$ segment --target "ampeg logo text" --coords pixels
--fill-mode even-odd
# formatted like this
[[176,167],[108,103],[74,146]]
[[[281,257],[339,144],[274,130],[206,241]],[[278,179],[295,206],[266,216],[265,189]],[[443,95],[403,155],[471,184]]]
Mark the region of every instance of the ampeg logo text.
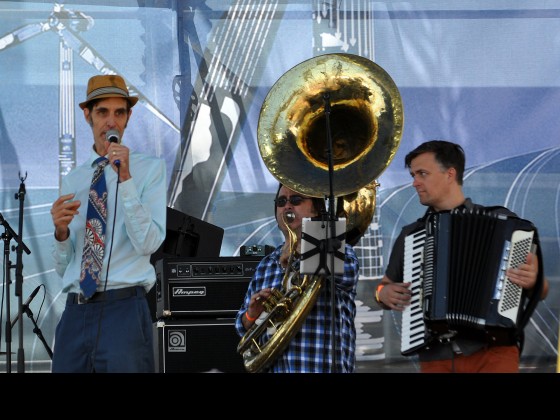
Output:
[[196,287],[173,287],[172,290],[173,297],[181,297],[202,296],[206,296],[206,287],[200,286]]
[[168,331],[168,352],[186,352],[186,330],[175,330],[171,331]]

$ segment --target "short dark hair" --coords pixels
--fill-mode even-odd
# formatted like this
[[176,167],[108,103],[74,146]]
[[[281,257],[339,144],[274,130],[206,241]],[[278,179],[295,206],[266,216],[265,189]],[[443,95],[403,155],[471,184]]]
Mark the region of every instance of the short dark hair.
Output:
[[463,148],[458,144],[443,140],[432,140],[423,143],[407,154],[405,158],[405,167],[410,168],[412,160],[422,154],[432,152],[434,155],[437,162],[446,169],[453,168],[456,170],[456,180],[459,185],[463,185],[463,178],[465,166],[465,154]]

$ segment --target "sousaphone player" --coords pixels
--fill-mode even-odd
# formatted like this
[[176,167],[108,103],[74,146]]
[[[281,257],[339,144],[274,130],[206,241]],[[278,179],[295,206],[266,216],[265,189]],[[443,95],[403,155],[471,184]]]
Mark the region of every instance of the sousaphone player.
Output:
[[[250,283],[243,303],[236,317],[236,328],[241,338],[238,348],[248,372],[332,372],[349,373],[355,370],[355,300],[359,271],[359,262],[353,248],[371,222],[375,204],[376,179],[392,160],[400,141],[403,121],[401,100],[396,86],[383,69],[365,58],[348,54],[328,54],[310,59],[292,68],[275,83],[264,102],[259,119],[258,138],[261,155],[270,172],[280,183],[275,199],[275,218],[286,240],[261,260]],[[318,275],[304,275],[300,274],[302,218],[324,216],[334,205],[325,206],[325,197],[337,196],[336,215],[347,220],[346,244],[338,250],[344,257],[343,273],[332,276]]]

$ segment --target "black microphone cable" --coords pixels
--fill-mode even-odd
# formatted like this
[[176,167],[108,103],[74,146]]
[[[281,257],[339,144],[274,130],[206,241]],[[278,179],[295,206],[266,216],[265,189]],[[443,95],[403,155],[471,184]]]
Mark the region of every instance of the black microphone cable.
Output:
[[[104,285],[103,292],[107,291],[108,280],[109,270],[114,240],[114,236],[116,221],[117,208],[120,173],[120,163],[115,162],[117,169],[117,179],[115,195],[114,213],[113,220],[113,224],[111,234],[111,241],[110,245]],[[95,373],[95,360],[101,332],[101,323],[106,302],[104,299],[101,303],[101,308],[98,321],[98,327],[96,336],[95,345],[93,351],[91,373]]]

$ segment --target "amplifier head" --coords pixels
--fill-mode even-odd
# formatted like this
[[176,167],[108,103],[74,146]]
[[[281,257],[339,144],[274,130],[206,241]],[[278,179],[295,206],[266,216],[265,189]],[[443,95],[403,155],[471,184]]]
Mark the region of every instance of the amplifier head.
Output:
[[169,318],[180,318],[197,316],[210,317],[235,317],[243,301],[250,281],[258,264],[262,257],[230,257],[200,258],[165,258],[156,262],[156,319]]

